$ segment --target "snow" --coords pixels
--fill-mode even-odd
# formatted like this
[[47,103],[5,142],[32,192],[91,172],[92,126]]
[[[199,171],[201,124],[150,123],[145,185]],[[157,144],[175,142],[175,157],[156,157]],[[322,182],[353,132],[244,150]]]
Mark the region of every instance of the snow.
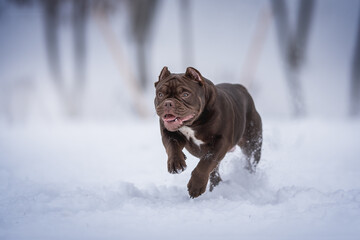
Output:
[[264,119],[264,138],[263,155],[255,174],[250,174],[244,169],[245,159],[238,148],[226,156],[219,170],[224,181],[212,192],[208,192],[196,199],[189,199],[186,187],[191,172],[198,160],[186,152],[188,169],[180,175],[170,175],[166,168],[166,154],[161,142],[158,120],[154,118],[145,121],[135,120],[121,123],[65,122],[58,124],[47,124],[16,126],[0,124],[0,239],[196,239],[200,238],[215,239],[357,239],[360,233],[360,183],[358,179],[360,171],[359,157],[360,121],[343,119],[329,120],[311,118],[299,120],[282,120]]

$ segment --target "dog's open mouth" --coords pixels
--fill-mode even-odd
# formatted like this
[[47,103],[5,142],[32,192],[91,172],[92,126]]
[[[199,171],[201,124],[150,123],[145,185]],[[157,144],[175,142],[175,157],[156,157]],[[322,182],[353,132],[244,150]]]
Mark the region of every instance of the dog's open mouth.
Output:
[[194,116],[194,114],[189,115],[184,117],[179,117],[172,114],[165,114],[162,119],[163,119],[165,126],[168,130],[173,131],[177,130],[178,128],[182,126],[184,122],[191,120]]

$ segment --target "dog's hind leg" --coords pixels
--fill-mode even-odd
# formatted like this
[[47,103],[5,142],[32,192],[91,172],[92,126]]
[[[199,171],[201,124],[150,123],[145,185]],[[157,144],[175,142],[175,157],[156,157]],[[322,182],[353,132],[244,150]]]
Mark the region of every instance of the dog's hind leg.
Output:
[[210,174],[210,189],[208,190],[213,191],[214,187],[216,187],[222,180],[219,173],[219,164]]
[[247,161],[247,165],[246,167],[250,172],[254,172],[256,167],[259,162],[261,157],[262,137],[262,124],[260,116],[256,111],[254,111],[251,117],[248,122],[247,122],[245,131],[243,135],[238,144],[241,147],[242,151],[246,157]]

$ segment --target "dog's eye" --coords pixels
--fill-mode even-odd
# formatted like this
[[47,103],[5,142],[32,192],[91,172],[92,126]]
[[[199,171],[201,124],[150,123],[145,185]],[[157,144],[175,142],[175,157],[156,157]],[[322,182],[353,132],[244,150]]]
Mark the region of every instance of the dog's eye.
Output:
[[183,94],[182,92],[182,97],[184,98],[189,97],[190,94],[188,92],[184,92]]
[[162,98],[164,96],[163,93],[159,92],[158,95],[159,98]]

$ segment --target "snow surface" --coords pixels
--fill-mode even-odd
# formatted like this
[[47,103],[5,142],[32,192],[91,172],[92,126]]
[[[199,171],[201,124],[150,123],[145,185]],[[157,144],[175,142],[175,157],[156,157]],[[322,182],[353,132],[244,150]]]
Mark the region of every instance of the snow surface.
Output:
[[281,120],[264,119],[264,139],[263,156],[255,175],[249,174],[244,168],[245,162],[239,149],[227,155],[223,161],[220,170],[224,181],[212,192],[208,192],[196,199],[190,199],[185,187],[197,160],[187,152],[188,168],[182,174],[174,175],[167,173],[166,154],[161,142],[157,118],[144,121],[135,120],[127,123],[102,124],[75,122],[56,124],[13,126],[0,124],[0,239],[206,239],[358,239],[360,234],[360,162],[360,121],[343,119],[333,120],[315,119]]

